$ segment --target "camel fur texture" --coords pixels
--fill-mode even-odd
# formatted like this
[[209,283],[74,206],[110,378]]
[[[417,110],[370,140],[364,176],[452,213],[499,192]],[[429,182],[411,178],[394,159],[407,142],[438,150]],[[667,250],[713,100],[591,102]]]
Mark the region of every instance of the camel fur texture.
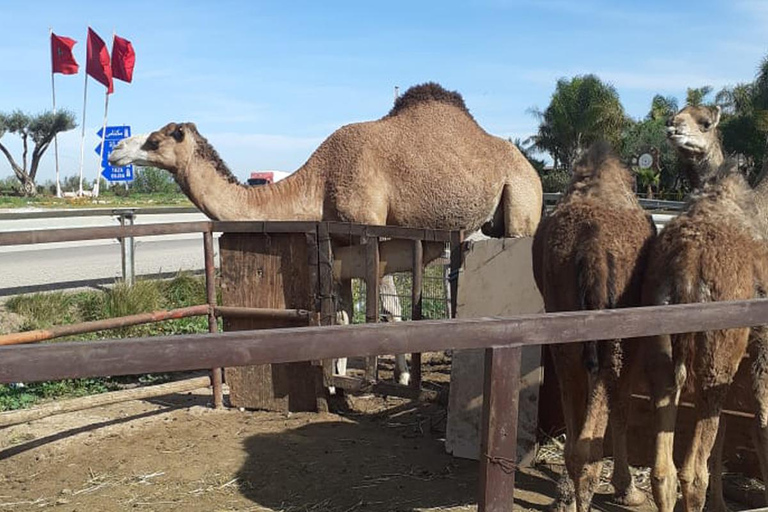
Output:
[[[594,144],[577,164],[569,187],[551,215],[543,219],[534,237],[533,248],[534,277],[543,296],[547,312],[603,309],[636,306],[640,304],[640,293],[648,246],[656,231],[651,218],[645,213],[634,195],[634,177],[620,162],[606,142]],[[617,501],[627,505],[636,505],[644,501],[644,495],[635,487],[629,470],[626,446],[627,419],[633,374],[637,364],[637,342],[614,340],[608,341],[549,345],[559,383],[566,428],[565,462],[570,481],[562,481],[556,509],[571,509],[575,505],[579,512],[587,511],[599,480],[605,431],[610,416],[612,427],[614,466],[613,480]]]
[[[434,229],[475,231],[482,228],[487,235],[501,237],[532,236],[539,222],[542,208],[542,191],[540,179],[528,161],[511,142],[487,134],[470,114],[460,94],[448,91],[433,82],[411,88],[398,98],[390,112],[379,120],[346,125],[329,136],[300,168],[285,179],[270,185],[251,187],[240,184],[213,148],[192,123],[171,123],[150,134],[123,139],[110,154],[109,163],[118,166],[132,164],[154,166],[168,170],[192,202],[214,220],[271,220],[338,221],[377,225],[392,225]],[[351,281],[341,282],[344,304],[351,319]],[[425,244],[425,264],[428,254],[442,254]],[[398,356],[398,373],[403,374],[404,357]],[[335,245],[348,242],[336,240]]]

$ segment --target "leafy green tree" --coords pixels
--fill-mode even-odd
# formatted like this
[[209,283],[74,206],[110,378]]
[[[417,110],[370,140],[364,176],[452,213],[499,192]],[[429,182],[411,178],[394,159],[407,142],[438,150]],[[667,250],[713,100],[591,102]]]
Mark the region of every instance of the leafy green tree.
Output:
[[544,111],[534,109],[530,110],[541,122],[538,132],[530,139],[536,149],[550,154],[556,167],[562,166],[569,170],[582,153],[593,143],[600,139],[606,139],[616,147],[620,143],[622,130],[627,123],[627,119],[615,88],[601,81],[597,76],[589,74],[568,79],[563,78],[558,81],[549,105]]
[[701,106],[707,104],[705,100],[710,94],[713,90],[712,86],[706,85],[701,87],[695,88],[688,88],[686,95],[686,104],[692,106]]
[[[35,180],[41,159],[56,134],[73,129],[76,125],[74,114],[65,110],[59,111],[55,114],[51,111],[32,116],[17,110],[9,114],[0,113],[0,139],[7,133],[17,134],[22,140],[22,156],[19,164],[6,147],[0,142],[0,150],[6,157],[16,177],[20,181],[24,195],[35,195],[37,191]],[[33,144],[31,159],[28,160],[30,143]]]

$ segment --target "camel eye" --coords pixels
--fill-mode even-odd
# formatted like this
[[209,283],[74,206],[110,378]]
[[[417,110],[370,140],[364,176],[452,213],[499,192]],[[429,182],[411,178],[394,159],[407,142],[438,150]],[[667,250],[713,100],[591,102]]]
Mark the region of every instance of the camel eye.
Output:
[[711,122],[707,120],[702,123],[702,125],[705,130],[709,130],[712,125],[712,123]]
[[174,131],[172,135],[172,136],[177,142],[181,142],[184,138],[184,132],[182,127],[177,127]]

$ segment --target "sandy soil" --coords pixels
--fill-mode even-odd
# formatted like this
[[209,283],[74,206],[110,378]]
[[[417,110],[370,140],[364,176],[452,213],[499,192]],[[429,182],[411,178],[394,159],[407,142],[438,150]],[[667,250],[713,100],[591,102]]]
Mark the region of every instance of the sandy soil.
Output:
[[[45,419],[0,430],[0,511],[57,510],[74,512],[131,510],[150,511],[405,511],[428,510],[463,511],[476,510],[477,462],[448,457],[443,446],[446,412],[442,406],[389,397],[359,396],[336,400],[337,414],[292,414],[210,409],[210,394],[201,392],[132,402]],[[552,499],[557,468],[518,471],[517,505],[521,509],[544,510]],[[448,378],[447,363],[433,357],[424,376],[433,387],[445,386]],[[603,495],[595,503],[602,510],[614,509]]]

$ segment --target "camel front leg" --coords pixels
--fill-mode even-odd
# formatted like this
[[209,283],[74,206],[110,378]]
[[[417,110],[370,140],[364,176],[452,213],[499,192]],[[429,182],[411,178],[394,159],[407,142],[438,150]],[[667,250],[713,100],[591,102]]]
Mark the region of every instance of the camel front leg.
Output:
[[[379,290],[380,296],[380,302],[386,318],[390,321],[402,321],[402,309],[400,299],[398,295],[393,275],[389,274],[382,277]],[[407,385],[410,383],[410,374],[405,354],[396,354],[395,359],[394,379],[400,384]]]
[[[750,329],[737,329],[719,330],[695,334],[696,353],[693,364],[695,369],[695,402],[696,422],[691,440],[679,477],[683,498],[684,511],[697,512],[704,509],[709,481],[709,463],[718,433],[721,411],[730,385],[746,349]],[[724,503],[720,503],[716,495],[712,505],[724,507]]]
[[709,461],[710,470],[709,489],[709,503],[707,507],[709,512],[728,512],[728,508],[725,502],[723,491],[723,480],[722,478],[724,470],[723,459],[723,452],[725,441],[726,429],[727,423],[726,418],[721,416],[716,438],[715,443]]

